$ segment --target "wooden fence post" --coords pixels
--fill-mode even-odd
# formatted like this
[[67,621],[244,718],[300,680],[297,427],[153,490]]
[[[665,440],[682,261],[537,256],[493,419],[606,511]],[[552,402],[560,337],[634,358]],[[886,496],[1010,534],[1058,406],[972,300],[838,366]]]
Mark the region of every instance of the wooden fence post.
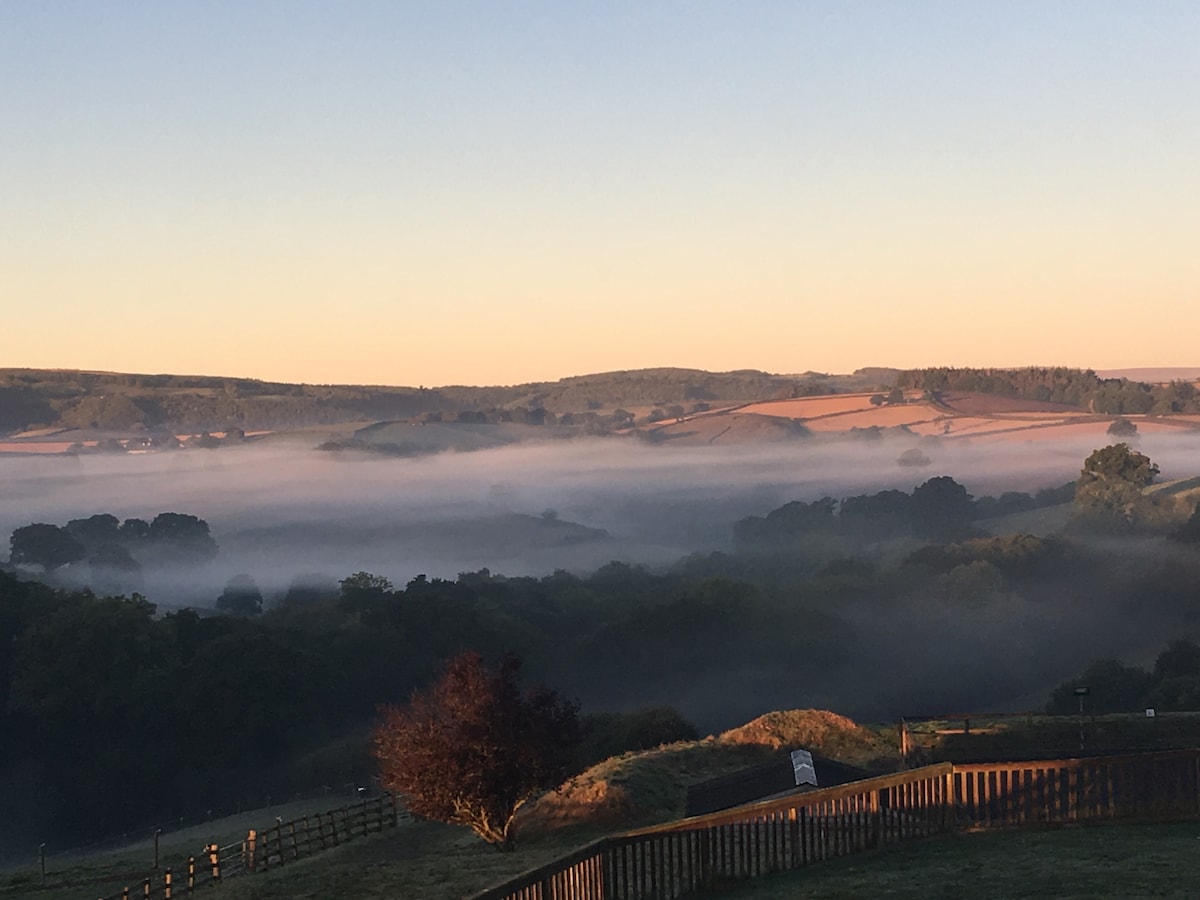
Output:
[[164,872],[164,891],[163,896],[164,900],[172,900],[173,893],[172,892],[172,871],[171,867],[167,867]]
[[208,844],[208,851],[213,883],[219,883],[221,877],[220,872],[219,849],[217,843]]
[[195,886],[195,861],[194,856],[189,856],[187,863],[187,892],[190,894],[194,892]]
[[257,830],[251,829],[243,846],[244,865],[247,871],[251,872],[255,872],[255,858],[257,838]]

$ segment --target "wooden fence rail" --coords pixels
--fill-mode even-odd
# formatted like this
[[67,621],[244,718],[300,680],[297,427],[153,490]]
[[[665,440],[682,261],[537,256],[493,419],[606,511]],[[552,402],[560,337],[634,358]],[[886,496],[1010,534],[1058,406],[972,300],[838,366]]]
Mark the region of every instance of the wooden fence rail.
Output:
[[385,795],[335,810],[307,815],[288,822],[278,821],[267,829],[249,831],[246,838],[223,847],[213,844],[205,846],[200,854],[189,857],[179,865],[157,871],[99,900],[174,900],[191,895],[197,889],[245,873],[263,871],[312,855],[350,840],[396,826],[409,816],[392,795]]
[[601,839],[571,855],[478,894],[472,900],[669,900],[704,892],[725,882],[806,866],[815,862],[953,831],[1029,826],[1102,819],[1164,820],[1200,817],[1200,749],[1100,758],[965,765],[942,764],[735,808]]

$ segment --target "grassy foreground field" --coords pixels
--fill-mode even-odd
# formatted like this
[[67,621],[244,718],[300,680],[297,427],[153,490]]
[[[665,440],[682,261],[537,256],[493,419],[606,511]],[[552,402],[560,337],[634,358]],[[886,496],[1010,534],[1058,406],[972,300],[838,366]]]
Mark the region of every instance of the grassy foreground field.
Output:
[[886,897],[901,900],[957,900],[961,898],[1122,898],[1194,898],[1200,896],[1200,822],[1166,824],[1112,824],[1070,827],[1046,831],[981,833],[937,838],[922,843],[898,846],[873,856],[851,857],[820,864],[802,872],[781,874],[744,882],[718,895],[724,900],[772,900]]

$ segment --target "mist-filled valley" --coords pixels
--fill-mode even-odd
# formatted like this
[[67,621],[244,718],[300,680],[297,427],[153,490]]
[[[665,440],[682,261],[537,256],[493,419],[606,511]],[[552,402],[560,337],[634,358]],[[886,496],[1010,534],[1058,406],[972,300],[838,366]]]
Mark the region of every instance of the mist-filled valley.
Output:
[[[901,435],[819,436],[779,442],[687,447],[617,436],[523,443],[483,450],[407,457],[322,452],[303,440],[282,436],[219,449],[166,453],[1,458],[0,533],[37,523],[61,526],[99,514],[150,523],[162,512],[198,517],[210,528],[216,555],[195,564],[160,559],[111,569],[86,560],[56,567],[10,566],[5,581],[8,638],[0,662],[7,684],[5,819],[80,838],[194,811],[208,785],[221,778],[227,793],[300,790],[341,778],[370,778],[363,737],[380,703],[401,702],[456,652],[518,653],[531,679],[555,686],[592,713],[671,706],[707,734],[775,708],[823,707],[866,721],[961,710],[1042,708],[1056,685],[1103,657],[1148,666],[1169,641],[1196,634],[1200,609],[1200,556],[1194,543],[1170,540],[1193,500],[1173,500],[1167,525],[1111,530],[1067,527],[1080,466],[1103,440],[940,442]],[[1160,483],[1197,475],[1200,442],[1191,437],[1147,434],[1135,446],[1158,465]],[[245,614],[219,603],[240,583],[260,599]],[[97,593],[147,598],[111,601],[76,592],[91,585]],[[916,448],[922,464],[901,463]]]
[[[613,559],[662,566],[693,552],[727,548],[734,520],[763,513],[788,501],[911,489],[933,475],[950,475],[977,496],[1050,487],[1074,479],[1085,456],[1097,445],[1094,439],[937,447],[926,466],[905,469],[896,460],[915,440],[836,437],[778,444],[675,448],[613,438],[515,445],[487,450],[406,458],[323,454],[298,441],[265,442],[207,452],[111,456],[0,458],[5,497],[0,505],[0,534],[34,521],[58,523],[103,512],[147,519],[163,511],[185,512],[207,520],[221,550],[217,558],[200,570],[147,572],[137,589],[162,608],[210,607],[230,576],[249,573],[267,593],[282,593],[298,574],[321,573],[339,579],[354,571],[369,570],[401,584],[419,574],[444,578],[483,568],[508,575],[542,575],[561,568],[585,572]],[[1165,478],[1194,475],[1200,438],[1147,438],[1140,445],[1159,465]],[[63,572],[64,583],[83,584],[87,572]]]

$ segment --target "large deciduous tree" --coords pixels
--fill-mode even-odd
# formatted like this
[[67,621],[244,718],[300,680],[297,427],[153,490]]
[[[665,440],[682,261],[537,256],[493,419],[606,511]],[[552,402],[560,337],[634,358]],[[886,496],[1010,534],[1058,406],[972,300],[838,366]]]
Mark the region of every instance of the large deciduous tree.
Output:
[[493,670],[478,653],[464,653],[448,662],[438,680],[427,691],[414,693],[407,706],[385,708],[373,739],[384,788],[399,794],[413,813],[432,819],[466,826],[500,849],[511,848],[511,826],[517,810],[540,791],[558,785],[569,773],[573,752],[581,737],[577,705],[546,689],[522,690],[519,680],[521,661],[509,654]]
[[86,554],[86,547],[67,531],[51,524],[36,523],[15,529],[10,538],[10,560],[12,564],[37,565],[47,572],[83,559]]
[[1126,443],[1117,443],[1094,451],[1085,461],[1076,485],[1075,498],[1075,513],[1083,520],[1108,527],[1132,525],[1138,518],[1143,501],[1143,489],[1156,478],[1160,470],[1146,455],[1131,449]]

